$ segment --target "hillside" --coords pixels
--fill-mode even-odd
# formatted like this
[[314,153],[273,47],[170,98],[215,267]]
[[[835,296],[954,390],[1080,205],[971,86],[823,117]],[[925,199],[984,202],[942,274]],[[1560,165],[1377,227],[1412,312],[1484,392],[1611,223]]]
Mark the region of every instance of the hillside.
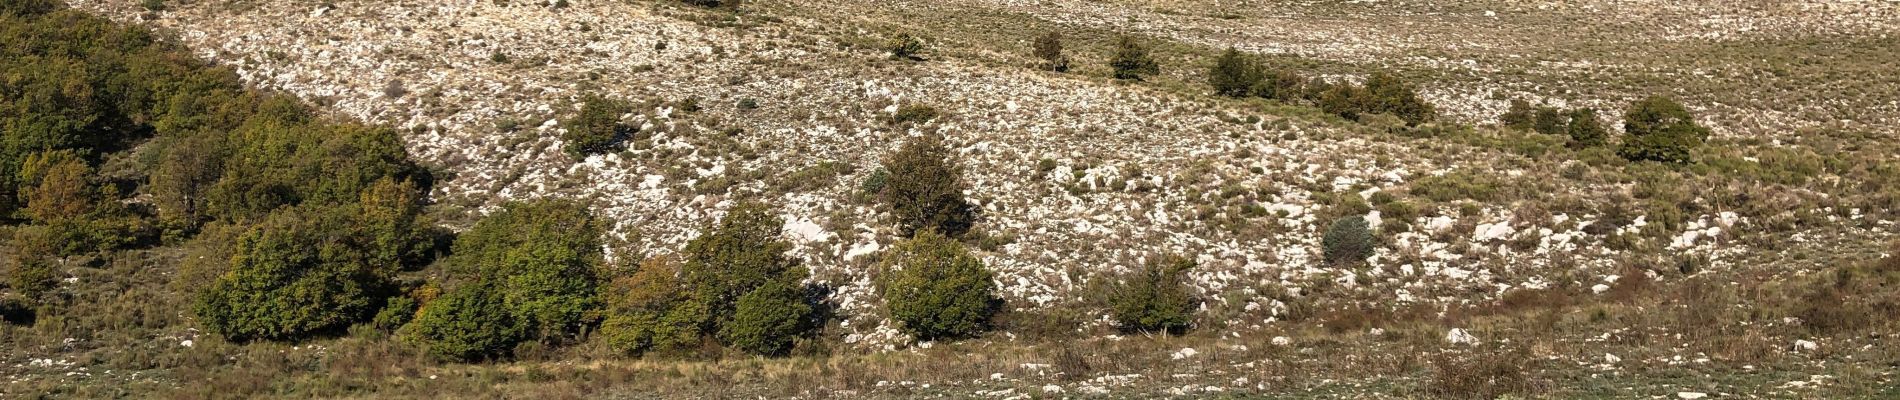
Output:
[[[550,339],[489,362],[440,362],[382,331],[256,342],[216,337],[192,297],[187,257],[231,258],[215,233],[316,216],[214,218],[195,239],[162,239],[61,258],[66,307],[42,306],[37,323],[7,327],[7,395],[178,397],[432,397],[449,393],[592,397],[1487,397],[1498,394],[1539,398],[1668,396],[1876,398],[1895,395],[1894,288],[1900,287],[1891,248],[1900,202],[1899,130],[1900,6],[1887,2],[1509,2],[1474,0],[1377,2],[1079,1],[763,1],[709,8],[669,1],[431,2],[79,1],[72,8],[153,31],[250,89],[293,96],[328,121],[387,127],[426,173],[388,172],[427,191],[424,221],[466,237],[514,201],[561,198],[582,204],[600,230],[598,264],[625,273],[688,253],[740,204],[767,204],[789,252],[836,313],[787,357],[619,355],[582,330],[572,344]],[[916,341],[891,314],[878,286],[908,234],[878,192],[895,153],[922,138],[942,138],[978,219],[960,241],[993,276],[1003,306],[992,330],[964,341]],[[1280,99],[1219,97],[1208,88],[1210,66],[1229,47],[1317,89],[1400,79],[1437,112],[1431,121],[1336,113],[1321,95]],[[1184,280],[1195,301],[1192,329],[1179,336],[1117,329],[1110,288],[1171,255],[1195,261]],[[1613,146],[1634,142],[1624,123],[1632,104],[1658,94],[1678,101],[1709,134],[1679,163],[1636,160]],[[1557,110],[1592,108],[1614,138],[1600,147],[1506,125],[1513,99]],[[135,136],[89,163],[102,172],[119,160],[126,202],[167,210],[138,154],[159,154],[170,135],[162,123],[151,140]],[[571,122],[589,96],[625,102],[623,149],[576,155]],[[124,309],[128,294],[99,294],[98,280],[154,294],[160,322],[129,324],[57,317],[66,311]],[[1142,80],[1117,79],[1108,64],[1122,36],[1151,49],[1160,71]],[[1371,256],[1341,263],[1325,255],[1336,221],[1365,220]],[[453,255],[403,268],[401,281],[451,289],[467,284]],[[1063,73],[1035,69],[1032,41],[1059,31],[1072,67]],[[916,57],[892,57],[900,34],[922,38]],[[433,252],[471,254],[460,241]],[[351,189],[377,193],[366,176]]]

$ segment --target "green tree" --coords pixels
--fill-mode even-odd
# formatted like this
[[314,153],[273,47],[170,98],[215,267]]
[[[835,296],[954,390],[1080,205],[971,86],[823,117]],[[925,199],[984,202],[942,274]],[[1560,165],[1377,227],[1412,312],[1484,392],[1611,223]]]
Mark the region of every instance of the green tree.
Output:
[[1244,97],[1249,95],[1262,78],[1259,68],[1252,59],[1235,48],[1229,47],[1216,61],[1209,71],[1209,83],[1217,94],[1230,97]]
[[900,323],[901,329],[921,340],[953,339],[972,336],[987,329],[989,320],[1000,307],[1003,301],[997,297],[992,274],[983,263],[959,242],[935,232],[925,231],[895,246],[885,255],[882,280],[879,286],[892,318]]
[[1346,83],[1329,85],[1324,91],[1320,93],[1317,102],[1322,111],[1351,120],[1357,121],[1368,108],[1366,104],[1371,95],[1362,87]]
[[1115,50],[1110,61],[1110,66],[1113,70],[1114,78],[1124,80],[1142,80],[1148,75],[1159,73],[1158,64],[1150,55],[1149,49],[1144,45],[1136,41],[1133,37],[1123,36],[1116,41]]
[[1061,33],[1052,31],[1038,37],[1034,42],[1032,54],[1042,61],[1040,68],[1045,70],[1057,72],[1068,72],[1070,60],[1065,54]]
[[368,318],[394,289],[393,278],[398,266],[375,264],[364,252],[370,246],[351,229],[356,223],[348,208],[332,209],[288,208],[271,215],[238,237],[229,267],[197,298],[193,308],[202,323],[212,332],[236,341],[297,339],[321,332],[333,332]]
[[608,311],[599,333],[610,347],[627,354],[640,354],[651,350],[680,348],[694,344],[702,336],[692,308],[684,306],[684,291],[679,276],[681,268],[677,259],[672,257],[655,257],[644,261],[630,274],[613,279],[602,291]]
[[1434,120],[1436,116],[1436,110],[1418,95],[1416,87],[1400,80],[1397,76],[1382,72],[1377,72],[1368,77],[1363,92],[1354,93],[1366,97],[1358,102],[1364,113],[1383,113],[1398,117],[1409,125],[1414,126]]
[[936,137],[925,136],[912,139],[885,160],[882,168],[888,175],[878,194],[885,207],[897,217],[901,234],[909,237],[921,231],[932,230],[951,236],[959,236],[968,231],[976,222],[976,209],[963,196],[965,184],[962,178],[962,169],[951,160],[952,152]]
[[413,322],[403,328],[403,338],[422,347],[426,353],[438,358],[457,361],[472,361],[507,356],[519,343],[529,339],[529,329],[510,310],[498,284],[485,278],[459,287],[423,305]]
[[457,275],[491,279],[507,308],[529,333],[544,340],[566,340],[593,323],[601,306],[598,290],[602,257],[602,227],[584,204],[568,200],[540,199],[535,201],[508,203],[499,211],[483,219],[455,240],[452,254],[446,261]]
[[1595,109],[1584,108],[1572,111],[1566,129],[1571,145],[1575,147],[1594,147],[1606,145],[1609,133],[1602,125]]
[[1138,271],[1122,278],[1111,290],[1110,307],[1113,316],[1122,329],[1130,331],[1162,331],[1180,334],[1191,326],[1198,305],[1185,281],[1186,273],[1197,265],[1192,259],[1178,256],[1171,256],[1149,261]]
[[563,123],[564,132],[561,138],[567,143],[565,150],[569,155],[577,159],[592,155],[615,151],[621,140],[632,133],[633,128],[621,123],[621,116],[631,111],[631,106],[624,102],[590,94],[583,98],[581,111]]
[[69,151],[35,153],[27,157],[21,172],[20,183],[26,187],[21,190],[26,201],[26,213],[39,223],[56,223],[79,221],[92,212],[96,199],[97,192],[89,181],[92,171],[85,162]]
[[1692,150],[1702,144],[1709,137],[1710,130],[1698,124],[1687,109],[1670,98],[1659,96],[1654,96],[1634,103],[1625,113],[1624,130],[1627,135],[1617,153],[1631,161],[1655,161],[1671,163],[1686,163],[1690,161]]
[[721,325],[718,335],[721,341],[733,347],[750,353],[768,355],[783,355],[791,350],[794,338],[805,335],[805,318],[813,312],[812,307],[805,302],[798,285],[781,280],[772,280],[740,297],[735,303],[731,320]]
[[1538,110],[1529,102],[1522,99],[1512,99],[1508,110],[1499,117],[1500,123],[1507,128],[1526,131],[1534,129],[1535,125],[1535,114]]
[[1533,125],[1533,130],[1539,134],[1556,135],[1565,134],[1569,123],[1568,116],[1563,113],[1558,109],[1553,107],[1539,107],[1535,113]]
[[1263,72],[1261,78],[1251,89],[1251,94],[1259,97],[1278,100],[1284,102],[1292,102],[1303,97],[1302,86],[1306,80],[1293,72],[1282,70],[1276,70],[1268,72]]
[[[723,343],[749,351],[772,350],[780,340],[774,335],[785,335],[784,341],[803,333],[778,330],[775,318],[786,317],[802,321],[809,317],[810,307],[801,307],[803,299],[788,299],[773,293],[752,294],[761,290],[781,290],[772,286],[797,287],[809,274],[797,261],[785,256],[791,245],[782,239],[783,221],[774,215],[767,206],[754,202],[747,202],[735,206],[714,226],[687,244],[681,275],[688,296],[681,312],[686,318],[699,322],[700,332],[717,334]],[[748,298],[747,315],[739,314],[741,298]],[[770,316],[761,314],[761,310],[784,311],[789,315]],[[733,339],[744,339],[747,343],[735,343]]]
[[1357,215],[1350,215],[1338,219],[1331,223],[1322,238],[1323,253],[1326,260],[1333,263],[1355,263],[1362,262],[1373,254],[1376,242],[1370,231],[1369,225],[1365,217]]

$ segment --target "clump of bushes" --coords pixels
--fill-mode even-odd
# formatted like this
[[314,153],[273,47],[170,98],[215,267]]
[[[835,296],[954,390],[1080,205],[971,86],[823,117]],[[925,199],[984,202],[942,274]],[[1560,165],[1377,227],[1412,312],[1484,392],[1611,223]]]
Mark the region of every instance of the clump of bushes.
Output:
[[876,193],[884,207],[896,217],[902,235],[909,236],[928,230],[954,237],[969,231],[976,221],[976,208],[963,197],[965,187],[961,168],[951,160],[951,151],[937,137],[919,137],[911,140],[884,161],[882,169],[885,173]]
[[1217,58],[1208,73],[1209,84],[1217,94],[1230,97],[1242,97],[1253,96],[1289,102],[1299,101],[1310,103],[1331,114],[1357,121],[1368,115],[1383,114],[1395,117],[1410,127],[1436,120],[1436,110],[1419,96],[1416,88],[1393,75],[1381,72],[1372,74],[1363,85],[1344,83],[1330,83],[1318,80],[1309,82],[1290,72],[1282,71],[1268,71],[1252,57],[1231,47]]
[[885,256],[879,289],[886,301],[891,317],[900,323],[899,328],[921,340],[953,339],[972,336],[986,330],[990,319],[1001,306],[1001,299],[996,296],[992,273],[959,242],[933,231],[924,231],[892,248]]
[[1038,67],[1041,69],[1056,72],[1068,72],[1070,60],[1065,54],[1061,35],[1057,32],[1050,32],[1035,39],[1033,45],[1032,54],[1042,61]]
[[1655,161],[1669,163],[1686,163],[1690,161],[1691,151],[1707,140],[1711,130],[1698,124],[1691,113],[1684,107],[1670,98],[1659,96],[1653,96],[1635,103],[1626,111],[1623,127],[1627,135],[1617,153],[1625,158],[1634,161]]
[[1322,245],[1324,257],[1329,263],[1360,263],[1372,255],[1376,245],[1375,239],[1370,230],[1368,222],[1364,216],[1350,215],[1335,220],[1328,227],[1322,238]]
[[1501,124],[1507,128],[1549,135],[1565,135],[1569,137],[1569,146],[1575,148],[1599,147],[1606,144],[1610,133],[1602,126],[1595,109],[1583,108],[1566,111],[1558,108],[1547,106],[1533,106],[1527,101],[1520,99],[1512,99],[1510,108],[1499,119]]
[[1119,283],[1111,287],[1110,309],[1120,328],[1126,331],[1182,333],[1191,326],[1198,304],[1185,280],[1187,272],[1197,265],[1192,259],[1178,256],[1168,256],[1147,262],[1140,270],[1121,278]]
[[562,138],[566,145],[564,149],[569,155],[577,159],[596,154],[608,153],[616,150],[621,141],[632,133],[633,128],[621,122],[621,116],[632,109],[626,102],[589,94],[583,100],[580,112],[563,123],[564,132]]
[[1133,37],[1123,36],[1116,41],[1114,53],[1111,57],[1109,65],[1113,71],[1114,79],[1141,81],[1147,76],[1159,73],[1158,63],[1151,56],[1148,47],[1136,41]]

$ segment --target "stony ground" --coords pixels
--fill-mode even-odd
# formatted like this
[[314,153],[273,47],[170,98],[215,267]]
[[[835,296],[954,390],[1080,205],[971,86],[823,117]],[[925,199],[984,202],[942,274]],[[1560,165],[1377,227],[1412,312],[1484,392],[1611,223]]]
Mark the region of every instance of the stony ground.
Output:
[[[860,195],[859,183],[907,137],[942,134],[955,144],[983,218],[984,257],[1016,309],[1072,307],[1091,282],[1168,252],[1196,256],[1195,284],[1237,339],[1217,345],[1255,358],[1305,292],[1323,291],[1346,301],[1397,307],[1482,303],[1514,290],[1577,286],[1599,296],[1627,274],[1620,264],[1690,260],[1706,271],[1761,270],[1765,241],[1737,235],[1772,222],[1711,205],[1668,226],[1649,226],[1643,208],[1599,200],[1647,189],[1576,161],[1550,163],[1503,148],[1403,137],[1307,112],[1277,112],[1200,94],[1201,56],[1228,46],[1273,56],[1274,64],[1347,80],[1382,67],[1422,81],[1426,95],[1456,122],[1487,123],[1515,97],[1602,108],[1610,116],[1631,99],[1662,91],[1677,94],[1726,140],[1788,142],[1842,132],[1892,138],[1900,124],[1900,80],[1894,77],[1900,44],[1900,3],[1869,1],[1467,1],[1335,2],[1066,0],[792,1],[749,6],[745,13],[704,12],[665,2],[572,0],[569,7],[487,0],[282,2],[181,0],[154,14],[130,0],[73,0],[74,6],[171,31],[203,58],[232,67],[252,85],[292,93],[348,117],[405,129],[411,152],[452,176],[434,197],[452,208],[483,212],[506,200],[558,195],[589,199],[626,242],[617,258],[675,252],[738,196],[759,193],[778,205],[797,250],[821,281],[837,286],[847,343],[870,350],[910,346],[880,318],[866,272],[875,252],[893,241],[889,225]],[[1389,242],[1366,268],[1334,268],[1318,262],[1320,232],[1332,217],[1322,196],[1387,193],[1410,199],[1420,181],[1479,179],[1510,193],[1491,201],[1430,202],[1409,220],[1369,216]],[[1067,76],[1024,69],[1027,38],[1057,27],[1075,31],[1078,61],[1099,65],[1100,32],[1126,32],[1162,43],[1165,77],[1145,86],[1100,79],[1097,65]],[[558,123],[586,92],[633,100],[641,132],[624,152],[574,160],[561,151]],[[1834,228],[1797,223],[1795,241],[1839,240],[1863,251],[1894,231],[1887,214],[1844,208],[1811,211]],[[891,60],[874,45],[906,25],[930,38],[935,51],[922,62]],[[1262,376],[1242,374],[1155,393],[1211,394],[1220,387],[1267,389]],[[899,105],[932,105],[946,116],[920,127],[885,122]],[[1087,394],[1127,378],[1103,377],[1054,389]],[[1828,260],[1777,261],[1777,273],[1799,274]],[[1795,187],[1790,198],[1827,198],[1832,189]],[[1007,397],[1050,392],[1036,385],[984,395]],[[1667,365],[1680,353],[1620,358]],[[1602,354],[1563,353],[1565,362],[1601,362]],[[1655,238],[1651,245],[1609,246],[1639,237]]]

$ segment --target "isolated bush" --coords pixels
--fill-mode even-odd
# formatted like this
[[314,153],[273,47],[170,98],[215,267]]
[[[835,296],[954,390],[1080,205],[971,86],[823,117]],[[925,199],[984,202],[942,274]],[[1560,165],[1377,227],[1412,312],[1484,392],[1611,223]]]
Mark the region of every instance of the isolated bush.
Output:
[[602,227],[585,205],[574,201],[543,199],[506,204],[455,239],[453,255],[445,262],[455,274],[493,280],[491,289],[499,292],[507,309],[527,333],[543,339],[565,339],[592,323],[601,306],[597,291],[602,253],[601,243]]
[[886,301],[891,317],[900,323],[900,329],[923,341],[969,337],[987,329],[989,320],[1000,307],[1001,299],[996,296],[992,273],[959,242],[935,232],[925,231],[893,247],[885,256],[879,288]]
[[563,122],[564,131],[562,138],[566,144],[565,151],[571,156],[577,159],[590,155],[613,152],[620,141],[630,134],[633,128],[621,123],[621,116],[631,111],[631,106],[625,102],[589,94],[583,99],[581,111],[576,115]]
[[1602,125],[1595,110],[1588,108],[1574,110],[1570,115],[1566,131],[1572,146],[1581,148],[1602,146],[1607,144],[1609,133]]
[[1149,49],[1131,37],[1123,36],[1117,40],[1114,52],[1109,63],[1113,71],[1114,78],[1125,80],[1142,80],[1145,76],[1159,73],[1157,62],[1149,55]]
[[1250,95],[1255,86],[1261,79],[1259,67],[1250,57],[1230,46],[1216,61],[1208,73],[1210,84],[1217,94],[1230,97],[1242,97]]
[[898,125],[909,124],[922,124],[938,117],[939,113],[935,108],[926,104],[912,103],[899,107],[894,113],[891,118],[891,122]]
[[427,354],[441,359],[457,361],[473,361],[506,356],[520,343],[528,338],[528,329],[510,312],[499,286],[490,280],[482,279],[459,287],[423,305],[412,323],[402,329],[406,339],[421,346]]
[[1197,306],[1186,280],[1186,273],[1197,265],[1192,259],[1178,256],[1169,256],[1149,261],[1138,271],[1125,277],[1111,290],[1110,308],[1114,318],[1123,330],[1144,332],[1159,331],[1179,334],[1191,326]]
[[1690,152],[1706,140],[1710,132],[1708,128],[1700,126],[1687,109],[1673,100],[1662,96],[1654,96],[1634,103],[1625,114],[1624,129],[1627,135],[1617,153],[1631,161],[1655,161],[1671,163],[1685,163],[1690,161]]
[[883,169],[888,175],[879,194],[882,203],[898,219],[900,234],[910,237],[920,231],[933,230],[948,236],[961,236],[975,224],[975,207],[962,196],[965,189],[961,167],[953,163],[951,151],[936,137],[915,137],[884,161]]
[[919,54],[926,48],[921,39],[909,33],[902,33],[891,39],[887,46],[892,59],[919,60]]
[[1372,235],[1366,217],[1358,215],[1350,215],[1337,219],[1331,223],[1322,238],[1322,244],[1324,256],[1327,261],[1333,263],[1355,263],[1362,262],[1373,254],[1376,244],[1375,239]]
[[[802,326],[790,331],[779,330],[778,317],[804,321],[812,308],[803,306],[803,298],[788,298],[776,292],[785,287],[797,288],[809,274],[797,261],[785,256],[791,245],[781,238],[784,222],[762,203],[748,202],[735,206],[715,225],[687,244],[681,275],[686,291],[686,298],[680,318],[697,321],[701,332],[716,333],[723,344],[749,351],[776,350],[775,344],[789,342],[792,338],[805,334],[810,327]],[[739,313],[741,298],[747,301],[745,316]],[[787,313],[787,315],[765,315],[762,310]],[[769,292],[753,295],[762,289]]]
[[1057,72],[1068,72],[1070,60],[1065,54],[1060,33],[1052,31],[1036,38],[1033,44],[1032,54],[1042,61],[1039,67],[1045,70]]

